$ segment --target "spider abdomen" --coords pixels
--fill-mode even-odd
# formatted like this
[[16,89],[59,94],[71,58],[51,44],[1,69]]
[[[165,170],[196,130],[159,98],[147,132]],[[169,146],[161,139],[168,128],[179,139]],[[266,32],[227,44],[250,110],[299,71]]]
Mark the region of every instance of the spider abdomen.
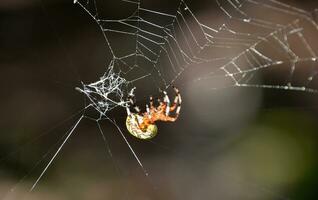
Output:
[[151,139],[157,135],[158,129],[156,125],[154,124],[148,124],[142,129],[140,128],[140,124],[143,124],[143,117],[137,114],[132,113],[132,114],[127,116],[126,123],[127,130],[128,130],[131,135],[140,139]]

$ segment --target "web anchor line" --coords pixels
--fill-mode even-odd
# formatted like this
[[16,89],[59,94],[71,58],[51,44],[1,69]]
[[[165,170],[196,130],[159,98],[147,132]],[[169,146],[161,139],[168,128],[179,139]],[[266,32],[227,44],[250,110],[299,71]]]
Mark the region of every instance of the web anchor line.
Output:
[[51,165],[62,149],[73,133],[77,127],[84,117],[84,115],[82,115],[75,124],[66,137],[62,143],[59,147],[58,149],[48,163],[44,169],[41,173],[40,175],[32,186],[30,190],[31,193],[34,189],[35,189],[39,182],[42,178],[43,176]]

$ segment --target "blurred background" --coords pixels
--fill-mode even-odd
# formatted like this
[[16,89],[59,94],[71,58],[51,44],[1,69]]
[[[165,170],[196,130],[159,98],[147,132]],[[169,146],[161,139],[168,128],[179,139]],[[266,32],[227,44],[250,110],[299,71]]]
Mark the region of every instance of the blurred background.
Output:
[[[150,177],[146,177],[115,127],[107,121],[101,123],[112,153],[110,153],[99,132],[95,122],[84,119],[33,192],[28,192],[33,184],[61,143],[66,133],[79,118],[84,105],[85,98],[74,88],[82,85],[81,81],[88,82],[97,80],[103,73],[110,60],[109,52],[98,27],[84,11],[70,0],[1,0],[0,5],[0,59],[1,115],[0,126],[0,199],[87,199],[91,200],[108,199],[207,199],[230,200],[262,199],[266,200],[287,199],[297,200],[314,199],[317,195],[316,189],[318,184],[317,136],[317,94],[303,92],[268,89],[236,88],[222,88],[213,91],[210,81],[193,82],[193,69],[184,74],[184,78],[176,84],[180,89],[184,100],[180,118],[176,123],[158,123],[159,133],[152,141],[144,141],[133,138],[125,128],[125,110],[121,109],[114,110],[112,114],[138,155]],[[221,11],[214,1],[202,0],[188,3],[196,14],[211,25],[222,22],[222,18],[216,14]],[[146,0],[148,8],[174,13],[180,1],[156,0]],[[129,7],[114,1],[103,2],[104,11],[109,16],[119,16],[127,14]],[[309,11],[318,8],[317,2],[313,0],[283,1]],[[138,103],[141,107],[147,103],[147,94],[142,94]],[[153,86],[146,81],[141,82],[146,89]],[[120,39],[114,41],[121,45]],[[275,78],[280,80],[280,76],[276,74]]]

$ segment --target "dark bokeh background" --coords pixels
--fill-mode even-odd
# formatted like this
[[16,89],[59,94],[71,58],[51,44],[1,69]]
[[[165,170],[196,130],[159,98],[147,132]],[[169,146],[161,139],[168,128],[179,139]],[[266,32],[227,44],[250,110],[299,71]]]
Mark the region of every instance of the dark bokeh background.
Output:
[[[105,69],[109,61],[108,51],[96,24],[77,6],[70,0],[1,0],[0,5],[0,103],[1,107],[0,134],[0,199],[187,199],[272,199],[316,199],[318,182],[317,143],[317,94],[285,91],[235,88],[215,90],[206,87],[205,83],[183,83],[180,87],[184,100],[181,116],[177,123],[169,124],[159,123],[159,135],[151,141],[143,141],[130,137],[124,126],[125,112],[121,109],[115,110],[116,120],[126,135],[139,156],[150,176],[146,177],[114,126],[106,121],[102,125],[112,152],[112,158],[106,148],[95,123],[87,120],[82,123],[48,171],[34,192],[27,192],[58,147],[65,133],[79,117],[78,113],[84,106],[84,96],[73,89],[83,82],[95,81]],[[209,0],[188,2],[196,13],[208,16],[214,21],[215,3]],[[178,1],[154,1],[146,1],[148,6],[162,11],[175,10]],[[125,7],[118,7],[111,1],[107,1],[104,6],[109,16],[120,16],[126,12]],[[316,1],[289,1],[287,2],[304,9],[311,10],[318,6]],[[137,103],[144,106],[144,100]]]

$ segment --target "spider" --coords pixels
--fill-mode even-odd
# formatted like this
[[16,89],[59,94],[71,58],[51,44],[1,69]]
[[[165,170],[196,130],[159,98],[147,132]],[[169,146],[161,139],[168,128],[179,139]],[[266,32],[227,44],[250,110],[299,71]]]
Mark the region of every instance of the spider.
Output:
[[[141,112],[138,106],[135,105],[134,98],[134,92],[135,88],[132,89],[128,96],[127,102],[128,102],[126,109],[127,113],[126,126],[129,132],[134,136],[140,139],[150,139],[156,136],[158,129],[155,123],[157,121],[172,122],[176,121],[180,113],[182,100],[179,91],[176,87],[173,87],[176,95],[172,107],[170,104],[170,100],[168,96],[166,91],[163,91],[163,102],[159,97],[158,100],[159,105],[156,108],[154,105],[153,98],[154,97],[150,96],[150,106],[146,105],[146,112]],[[137,112],[135,113],[130,111],[131,106]],[[170,116],[170,112],[176,111],[174,116]]]

